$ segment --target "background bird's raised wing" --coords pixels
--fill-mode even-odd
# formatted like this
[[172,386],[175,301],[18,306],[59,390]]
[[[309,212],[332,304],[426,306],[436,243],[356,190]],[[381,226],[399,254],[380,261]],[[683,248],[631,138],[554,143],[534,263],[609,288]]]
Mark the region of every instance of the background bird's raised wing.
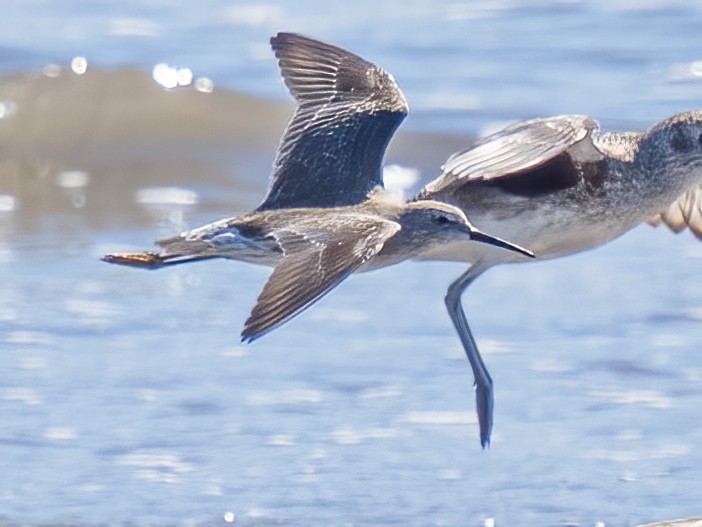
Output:
[[348,221],[331,236],[326,232],[296,227],[281,229],[275,233],[285,255],[276,267],[264,287],[246,323],[242,335],[243,341],[252,341],[285,322],[313,304],[379,251],[387,239],[400,229],[399,224],[373,216],[355,214],[349,216]]
[[516,175],[543,165],[565,152],[576,143],[584,139],[597,125],[595,121],[585,116],[559,116],[515,123],[498,132],[480,140],[470,148],[453,154],[447,161],[440,176],[425,187],[421,194],[427,196],[449,190],[470,180],[488,180]]
[[298,207],[326,207],[357,204],[364,200],[371,190],[382,183],[382,160],[389,140],[407,113],[407,105],[402,93],[391,76],[382,69],[343,49],[295,34],[280,33],[270,40],[286,85],[298,104],[280,142],[268,191],[258,210]]

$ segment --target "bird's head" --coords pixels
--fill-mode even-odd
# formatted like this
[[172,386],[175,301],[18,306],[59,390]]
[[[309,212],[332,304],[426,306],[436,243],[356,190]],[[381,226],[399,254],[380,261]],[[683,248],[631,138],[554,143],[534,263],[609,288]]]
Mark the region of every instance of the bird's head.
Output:
[[474,241],[499,247],[522,254],[529,257],[534,257],[533,253],[521,247],[483,232],[472,225],[462,210],[450,204],[432,200],[419,200],[408,203],[400,214],[399,219],[402,229],[412,237],[412,242],[426,249],[436,245],[469,239]]
[[687,171],[694,170],[699,171],[702,167],[702,111],[690,111],[677,114],[656,124],[646,132],[640,143],[637,158],[640,162],[653,168],[660,172],[665,172],[678,169]]

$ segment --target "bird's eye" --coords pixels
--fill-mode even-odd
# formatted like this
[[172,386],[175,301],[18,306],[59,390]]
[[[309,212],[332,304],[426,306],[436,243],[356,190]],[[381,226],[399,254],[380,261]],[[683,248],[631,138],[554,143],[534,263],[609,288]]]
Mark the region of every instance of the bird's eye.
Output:
[[694,145],[691,140],[692,138],[687,135],[684,130],[678,127],[673,130],[671,141],[671,146],[674,151],[681,153],[685,153],[689,152],[694,149]]
[[435,215],[433,219],[434,222],[440,225],[443,225],[449,223],[450,221],[448,217],[444,215]]

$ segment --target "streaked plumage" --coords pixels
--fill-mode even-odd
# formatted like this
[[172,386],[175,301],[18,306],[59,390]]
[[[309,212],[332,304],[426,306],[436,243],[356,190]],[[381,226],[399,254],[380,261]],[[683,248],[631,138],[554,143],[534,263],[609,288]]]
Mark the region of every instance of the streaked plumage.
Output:
[[293,34],[281,33],[270,40],[286,85],[298,104],[280,142],[268,191],[258,210],[300,207],[326,207],[359,204],[376,186],[382,186],[382,160],[390,139],[407,114],[408,108],[404,97],[391,75],[382,69],[343,49]]
[[[554,258],[596,247],[613,239],[646,220],[654,224],[664,223],[677,232],[688,227],[698,238],[702,238],[702,112],[685,112],[662,121],[644,132],[603,132],[593,119],[583,116],[562,116],[519,122],[481,140],[473,146],[450,157],[438,178],[426,185],[417,198],[443,201],[461,208],[477,226],[533,250],[538,259]],[[481,440],[484,445],[489,441],[492,424],[492,381],[479,353],[461,305],[460,295],[485,270],[500,263],[526,261],[507,252],[495,252],[488,247],[458,242],[428,248],[421,258],[466,261],[472,266],[449,287],[446,297],[447,307],[471,363],[476,378]]]
[[158,242],[161,252],[114,254],[103,257],[106,262],[151,269],[194,261],[220,257],[275,266],[245,324],[241,340],[252,341],[285,322],[317,301],[354,271],[398,262],[413,257],[430,247],[464,239],[473,239],[532,256],[528,251],[491,237],[473,228],[463,212],[451,205],[433,201],[393,203],[382,189],[381,163],[386,147],[394,131],[408,112],[404,97],[390,75],[374,65],[342,49],[294,34],[282,33],[271,39],[285,82],[298,104],[279,146],[269,189],[261,205],[251,213],[221,220]]

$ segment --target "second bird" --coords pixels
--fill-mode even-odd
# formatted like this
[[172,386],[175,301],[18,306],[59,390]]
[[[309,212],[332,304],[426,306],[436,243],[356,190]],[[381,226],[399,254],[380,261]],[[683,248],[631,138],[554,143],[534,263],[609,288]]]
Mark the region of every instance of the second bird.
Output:
[[275,267],[245,325],[241,338],[250,342],[285,322],[311,305],[353,272],[389,265],[418,256],[429,249],[459,241],[480,242],[530,256],[531,252],[481,232],[472,226],[460,208],[434,200],[395,203],[383,189],[382,162],[388,142],[407,113],[407,102],[392,76],[380,68],[345,50],[295,34],[279,33],[271,42],[286,84],[298,104],[279,145],[268,191],[262,203],[251,213],[221,220],[158,242],[161,252],[107,254],[103,259],[110,263],[152,269],[211,258],[228,258]]
[[[688,226],[697,237],[702,237],[702,112],[685,112],[660,122],[644,132],[604,132],[592,118],[576,115],[535,119],[514,124],[479,141],[469,149],[454,154],[443,167],[443,173],[420,192],[418,199],[441,200],[461,208],[478,226],[531,248],[539,259],[560,257],[599,246],[621,235],[642,222],[664,223],[677,232]],[[461,294],[475,279],[492,266],[503,263],[526,261],[485,247],[453,242],[428,249],[423,258],[471,262],[471,267],[448,288],[446,305],[473,368],[477,386],[478,411],[482,445],[489,443],[493,419],[492,380],[481,358],[461,304]]]

